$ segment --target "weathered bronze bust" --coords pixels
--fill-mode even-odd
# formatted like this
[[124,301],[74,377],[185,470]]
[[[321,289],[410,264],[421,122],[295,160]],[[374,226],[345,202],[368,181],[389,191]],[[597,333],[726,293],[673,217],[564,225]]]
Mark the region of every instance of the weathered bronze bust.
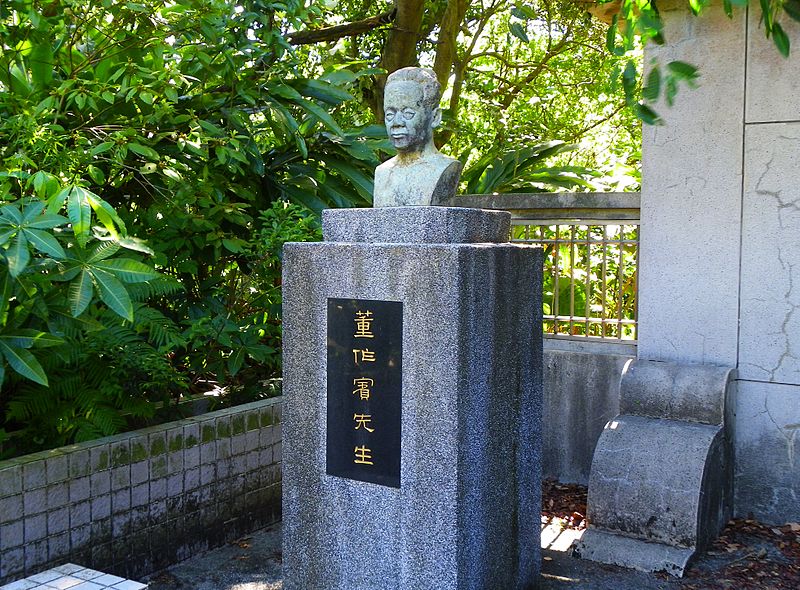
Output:
[[441,98],[441,89],[433,70],[411,67],[398,70],[388,76],[384,94],[385,125],[390,139],[397,150],[396,156],[376,168],[374,188],[374,207],[418,205],[438,205],[455,194],[462,168],[459,161],[441,154],[433,142],[433,131],[441,122],[441,111],[438,105]]

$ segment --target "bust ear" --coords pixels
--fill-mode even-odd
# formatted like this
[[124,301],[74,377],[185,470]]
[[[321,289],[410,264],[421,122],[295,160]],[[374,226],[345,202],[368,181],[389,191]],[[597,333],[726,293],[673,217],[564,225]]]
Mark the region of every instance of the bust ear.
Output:
[[440,108],[436,107],[432,112],[431,127],[434,129],[438,127],[441,123],[442,119],[442,113]]

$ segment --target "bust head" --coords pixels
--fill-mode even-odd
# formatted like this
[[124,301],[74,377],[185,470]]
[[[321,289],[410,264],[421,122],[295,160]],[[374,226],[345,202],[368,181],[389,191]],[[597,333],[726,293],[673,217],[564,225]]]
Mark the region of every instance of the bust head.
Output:
[[435,149],[433,142],[433,129],[441,123],[441,112],[438,105],[441,97],[440,85],[433,71],[425,68],[410,67],[397,70],[388,76],[384,94],[385,125],[391,142],[401,154],[420,153],[429,148]]

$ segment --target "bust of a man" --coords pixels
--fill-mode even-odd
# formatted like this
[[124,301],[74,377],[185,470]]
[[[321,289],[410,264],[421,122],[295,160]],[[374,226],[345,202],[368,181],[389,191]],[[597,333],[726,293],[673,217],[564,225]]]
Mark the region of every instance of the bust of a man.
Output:
[[397,155],[376,168],[374,190],[374,207],[418,205],[438,205],[455,194],[462,168],[459,161],[441,154],[433,142],[433,131],[441,122],[441,112],[439,105],[441,94],[440,86],[433,71],[422,68],[410,67],[395,71],[388,77],[384,94],[385,125],[390,140],[397,150]]

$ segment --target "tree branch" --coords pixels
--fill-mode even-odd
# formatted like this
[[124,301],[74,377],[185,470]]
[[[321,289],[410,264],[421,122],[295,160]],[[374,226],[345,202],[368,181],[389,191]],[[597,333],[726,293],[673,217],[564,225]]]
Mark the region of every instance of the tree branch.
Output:
[[316,43],[336,41],[344,37],[353,36],[363,34],[390,23],[395,20],[397,9],[393,8],[378,15],[354,22],[318,29],[293,32],[287,35],[288,42],[293,45],[315,44]]

